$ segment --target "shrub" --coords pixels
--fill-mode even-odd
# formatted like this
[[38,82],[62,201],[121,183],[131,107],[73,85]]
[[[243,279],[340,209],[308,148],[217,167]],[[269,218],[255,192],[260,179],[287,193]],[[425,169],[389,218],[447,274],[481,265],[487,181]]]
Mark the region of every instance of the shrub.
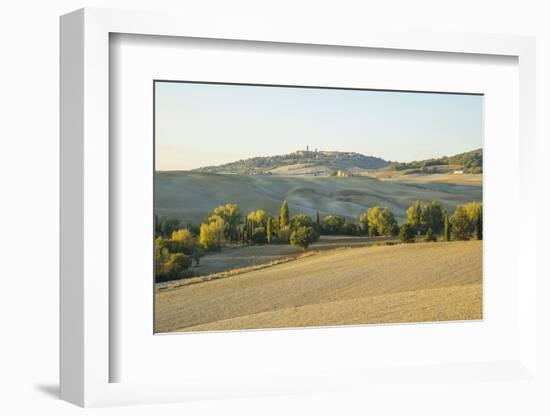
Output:
[[399,234],[400,240],[404,243],[411,243],[415,242],[415,227],[408,223],[404,223],[406,224],[402,224],[399,230]]
[[332,235],[339,234],[342,232],[342,228],[345,222],[345,218],[334,215],[329,215],[324,218],[322,222],[322,230],[323,234]]
[[293,231],[301,227],[311,227],[314,231],[313,235],[314,241],[318,240],[320,236],[320,226],[310,217],[304,214],[300,213],[293,216],[290,220],[290,227],[292,231]]
[[192,266],[192,261],[191,257],[181,253],[172,254],[166,257],[166,253],[164,253],[164,262],[159,261],[157,264],[155,279],[158,282],[181,279],[184,278],[191,277],[192,273],[188,269]]
[[290,227],[291,226],[284,226],[279,229],[277,235],[277,242],[283,244],[287,244],[290,242],[290,238],[292,231]]
[[195,261],[195,266],[198,266],[200,262],[200,260],[204,255],[204,254],[203,250],[199,247],[197,247],[194,251],[191,256]]
[[295,229],[301,227],[313,227],[314,222],[313,219],[306,215],[302,213],[301,213],[294,215],[290,220],[290,226]]
[[264,227],[257,227],[253,230],[251,240],[253,244],[263,244],[267,243],[267,240],[266,231]]
[[290,237],[290,242],[293,246],[297,246],[303,248],[301,249],[306,249],[314,240],[314,231],[312,227],[300,227],[293,231]]
[[176,243],[172,245],[174,249],[169,250],[172,252],[181,252],[185,254],[192,254],[196,247],[197,243],[195,236],[187,229],[178,229],[180,230],[173,231],[170,239]]
[[350,222],[346,222],[342,227],[341,230],[342,234],[352,236],[357,236],[362,234],[361,229],[362,228],[355,224]]
[[192,263],[192,259],[188,256],[184,254],[180,253],[176,253],[171,255],[170,259],[166,266],[168,270],[177,275],[191,267]]
[[432,229],[433,228],[428,228],[425,238],[425,241],[428,242],[433,242],[437,241],[437,238]]

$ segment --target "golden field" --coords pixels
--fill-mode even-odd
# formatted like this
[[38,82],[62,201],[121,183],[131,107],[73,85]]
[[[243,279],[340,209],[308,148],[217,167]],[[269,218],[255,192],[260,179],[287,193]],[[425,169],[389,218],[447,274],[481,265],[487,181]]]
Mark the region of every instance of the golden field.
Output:
[[205,331],[338,325],[482,319],[482,241],[460,241],[453,242],[422,243],[381,246],[338,248],[317,252],[285,262],[219,279],[178,286],[157,288],[155,295],[156,332],[191,331]]

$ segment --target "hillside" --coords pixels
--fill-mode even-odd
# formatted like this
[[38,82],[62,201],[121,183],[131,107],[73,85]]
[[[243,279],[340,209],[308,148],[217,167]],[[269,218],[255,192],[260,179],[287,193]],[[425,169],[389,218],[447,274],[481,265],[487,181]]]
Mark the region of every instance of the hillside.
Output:
[[481,174],[483,169],[483,152],[481,148],[454,155],[409,162],[390,162],[380,158],[352,152],[324,151],[316,151],[299,150],[291,154],[251,158],[220,165],[202,167],[193,170],[197,172],[225,174],[254,175],[291,175],[314,176],[333,176],[339,171],[345,171],[354,174],[363,174],[383,170],[388,170],[402,172],[406,174],[425,173],[444,173],[450,170],[461,170],[465,173]]
[[[301,259],[224,279],[179,287],[167,290],[157,290],[155,296],[155,332],[241,329],[379,323],[482,319],[482,241],[466,241],[446,243],[430,243],[362,248],[339,249],[323,252]],[[339,265],[336,274],[334,265]]]
[[198,172],[247,175],[262,174],[301,175],[314,175],[329,176],[338,170],[346,170],[355,173],[367,170],[374,170],[387,167],[389,163],[383,159],[352,152],[322,151],[304,151],[283,155],[260,157],[256,157],[215,166],[202,167],[194,170]]
[[451,156],[444,156],[442,157],[404,163],[393,163],[388,167],[392,170],[400,171],[407,170],[411,170],[415,173],[420,172],[439,172],[446,166],[452,166],[457,169],[463,170],[464,173],[471,173],[478,174],[483,172],[483,151],[481,148]]
[[230,175],[183,171],[155,172],[155,210],[157,214],[179,219],[184,224],[191,222],[198,225],[212,209],[222,204],[233,202],[238,204],[244,213],[260,208],[272,213],[278,212],[282,200],[287,200],[292,214],[301,212],[314,217],[318,209],[320,216],[335,214],[350,218],[355,218],[369,207],[376,205],[390,207],[399,222],[404,221],[406,209],[417,199],[425,201],[436,199],[451,213],[456,205],[481,200],[483,188],[479,185],[460,185],[452,183],[407,183],[395,181],[387,181],[361,176],[345,178],[320,176]]

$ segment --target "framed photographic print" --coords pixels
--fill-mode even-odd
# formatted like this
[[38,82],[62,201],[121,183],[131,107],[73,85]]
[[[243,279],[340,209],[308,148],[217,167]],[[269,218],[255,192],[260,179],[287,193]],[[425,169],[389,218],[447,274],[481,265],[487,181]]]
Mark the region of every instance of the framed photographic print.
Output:
[[[400,33],[369,30],[354,35],[254,25],[243,24],[237,34],[231,21],[206,28],[186,15],[82,9],[61,18],[61,397],[81,407],[340,391],[405,392],[414,384],[445,398],[454,394],[444,386],[459,382],[497,398],[498,382],[514,388],[536,384],[536,268],[534,258],[536,218],[523,214],[534,195],[530,174],[534,139],[534,40],[506,35]],[[514,226],[523,231],[510,240],[510,217],[519,219]]]
[[[259,85],[158,81],[154,81],[155,159],[155,332],[231,330],[384,323],[482,319],[482,250],[483,95]],[[305,140],[312,142],[297,149],[295,144]]]

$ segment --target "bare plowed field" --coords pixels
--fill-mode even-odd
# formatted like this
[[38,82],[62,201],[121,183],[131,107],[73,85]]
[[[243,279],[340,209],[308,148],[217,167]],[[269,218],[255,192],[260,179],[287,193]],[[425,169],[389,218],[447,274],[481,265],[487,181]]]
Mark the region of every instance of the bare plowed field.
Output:
[[157,332],[293,327],[333,325],[482,319],[482,241],[467,242],[432,243],[354,248],[344,248],[324,251],[286,263],[226,278],[157,291],[155,306]]

